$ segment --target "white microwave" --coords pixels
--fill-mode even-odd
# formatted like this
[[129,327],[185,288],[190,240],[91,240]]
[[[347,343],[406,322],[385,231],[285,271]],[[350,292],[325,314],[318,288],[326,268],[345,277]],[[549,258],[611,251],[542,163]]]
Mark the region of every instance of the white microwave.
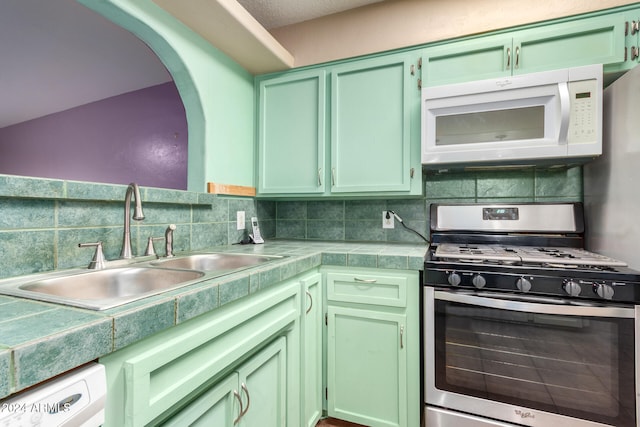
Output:
[[536,166],[563,165],[588,161],[602,154],[602,65],[592,65],[502,78],[422,88],[422,148],[421,157],[423,166],[427,169],[451,169],[496,166],[527,165]]

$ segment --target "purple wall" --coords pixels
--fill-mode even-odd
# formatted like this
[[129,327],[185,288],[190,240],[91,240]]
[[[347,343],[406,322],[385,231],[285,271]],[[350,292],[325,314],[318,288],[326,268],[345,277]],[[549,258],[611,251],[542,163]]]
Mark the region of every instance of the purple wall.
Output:
[[188,138],[185,111],[174,82],[163,84],[127,93],[0,129],[0,174],[6,174],[121,184],[136,182],[138,185],[187,190],[187,176]]

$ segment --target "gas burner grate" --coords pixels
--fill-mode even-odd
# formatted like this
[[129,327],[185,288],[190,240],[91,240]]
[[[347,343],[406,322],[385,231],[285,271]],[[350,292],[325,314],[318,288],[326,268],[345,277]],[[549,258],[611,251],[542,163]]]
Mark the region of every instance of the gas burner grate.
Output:
[[451,260],[456,259],[460,262],[469,262],[478,263],[483,261],[508,265],[515,264],[527,264],[543,266],[552,265],[558,269],[560,265],[569,268],[588,268],[592,266],[598,266],[625,267],[626,263],[616,260],[578,248],[543,247],[527,246],[506,246],[497,244],[477,245],[443,243],[438,245],[435,252],[436,258]]

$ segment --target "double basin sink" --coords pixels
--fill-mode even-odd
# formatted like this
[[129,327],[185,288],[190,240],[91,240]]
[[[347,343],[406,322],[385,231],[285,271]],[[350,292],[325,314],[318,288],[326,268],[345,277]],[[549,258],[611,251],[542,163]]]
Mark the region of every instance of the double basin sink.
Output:
[[146,297],[182,287],[203,280],[228,274],[281,259],[282,256],[218,253],[201,253],[156,260],[97,270],[76,270],[46,274],[20,280],[9,280],[7,284],[0,285],[0,294],[10,295],[50,302],[58,303],[95,310],[102,310],[114,307]]

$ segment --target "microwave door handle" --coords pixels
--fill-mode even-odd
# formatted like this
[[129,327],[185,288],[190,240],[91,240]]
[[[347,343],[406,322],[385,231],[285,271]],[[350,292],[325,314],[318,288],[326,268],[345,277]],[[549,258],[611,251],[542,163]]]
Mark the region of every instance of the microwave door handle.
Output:
[[568,143],[568,132],[570,116],[571,102],[568,85],[566,82],[560,82],[558,85],[560,100],[560,110],[561,118],[558,136],[557,140],[561,146]]

